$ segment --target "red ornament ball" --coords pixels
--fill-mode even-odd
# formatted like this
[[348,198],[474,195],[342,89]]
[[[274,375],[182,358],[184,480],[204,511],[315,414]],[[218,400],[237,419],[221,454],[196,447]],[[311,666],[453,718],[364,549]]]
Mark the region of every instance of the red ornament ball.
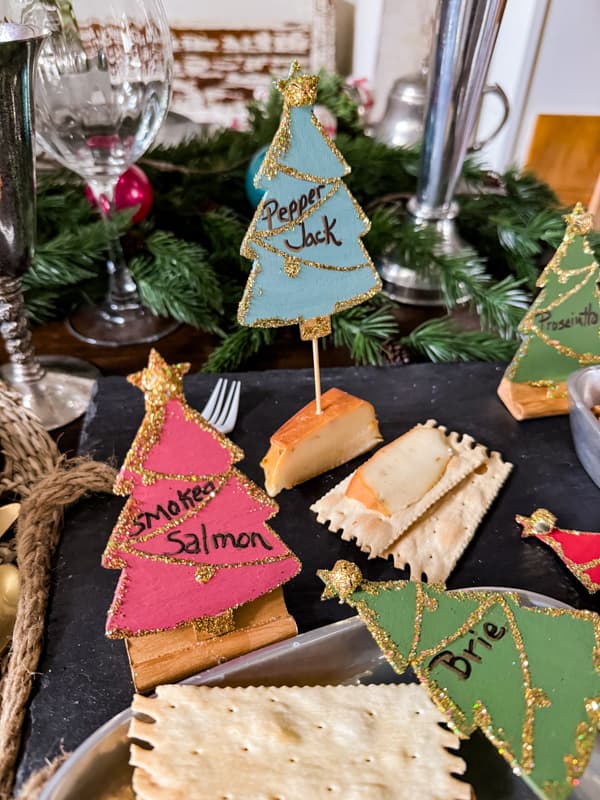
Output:
[[[138,207],[132,219],[133,223],[138,223],[147,217],[153,205],[153,192],[151,184],[142,169],[133,164],[119,177],[115,189],[115,207],[117,211]],[[87,184],[85,188],[86,198],[96,208],[98,204],[90,187]],[[103,195],[99,201],[104,215],[108,210],[108,202]]]

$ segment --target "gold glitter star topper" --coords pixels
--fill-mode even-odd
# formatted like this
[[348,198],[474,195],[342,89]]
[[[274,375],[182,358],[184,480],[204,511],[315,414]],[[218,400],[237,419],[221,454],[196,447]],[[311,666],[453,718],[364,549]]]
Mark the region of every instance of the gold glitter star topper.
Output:
[[317,575],[324,582],[326,587],[323,593],[322,599],[331,599],[337,595],[341,603],[348,599],[352,593],[358,589],[363,580],[362,574],[359,568],[355,563],[344,560],[338,560],[335,564],[332,570],[318,570]]
[[177,396],[183,399],[183,392],[182,381],[183,377],[190,369],[190,363],[182,363],[170,365],[165,361],[155,349],[151,349],[147,367],[142,370],[127,377],[129,382],[143,391],[147,403],[165,403],[168,399]]
[[297,107],[314,105],[316,101],[319,77],[314,75],[305,75],[301,74],[301,67],[297,61],[293,61],[287,79],[278,81],[277,86],[286,101],[289,105]]
[[578,202],[575,206],[570,214],[566,214],[563,218],[567,224],[568,229],[574,234],[584,235],[590,233],[593,229],[593,215],[587,212],[581,202]]

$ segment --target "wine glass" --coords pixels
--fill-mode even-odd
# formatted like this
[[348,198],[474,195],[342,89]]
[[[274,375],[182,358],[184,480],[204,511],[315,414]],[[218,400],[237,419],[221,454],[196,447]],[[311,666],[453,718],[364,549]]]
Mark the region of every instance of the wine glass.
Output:
[[0,377],[21,395],[22,405],[38,416],[45,428],[50,430],[65,425],[80,416],[87,407],[98,370],[90,364],[74,358],[58,356],[36,356],[26,315],[21,279],[29,267],[33,253],[36,215],[34,129],[32,113],[32,83],[36,61],[43,39],[40,31],[30,26],[3,21],[0,25],[0,97],[2,101],[0,117],[0,250],[0,335],[4,341],[8,362],[0,366]]
[[87,305],[76,310],[68,320],[72,332],[85,341],[112,346],[154,341],[177,327],[179,323],[155,316],[142,305],[137,288],[125,261],[115,217],[114,194],[118,179],[126,169],[142,156],[153,140],[165,117],[169,101],[173,59],[170,31],[161,0],[25,0],[22,4],[21,21],[44,29],[48,35],[39,55],[35,94],[37,138],[43,149],[52,157],[82,177],[92,191],[107,227],[109,289],[102,305]]

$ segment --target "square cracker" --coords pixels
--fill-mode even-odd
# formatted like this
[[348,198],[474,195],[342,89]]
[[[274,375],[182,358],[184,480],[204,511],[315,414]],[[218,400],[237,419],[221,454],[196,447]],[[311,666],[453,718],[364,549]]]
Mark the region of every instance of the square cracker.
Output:
[[497,452],[492,452],[484,463],[442,498],[381,554],[383,558],[393,557],[394,565],[401,570],[409,564],[413,580],[422,580],[424,574],[429,582],[445,582],[473,536],[483,517],[511,471],[513,465],[503,461]]
[[375,685],[363,686],[223,688],[167,685],[158,687],[156,698],[134,696],[133,717],[128,735],[151,746],[149,750],[132,742],[131,763],[135,766],[133,785],[138,800],[334,800],[413,800],[418,797],[433,800],[470,800],[471,787],[453,776],[466,770],[462,759],[445,748],[458,748],[458,737],[440,725],[445,719],[432,703],[423,688],[417,685]]
[[345,494],[354,472],[310,507],[316,513],[318,521],[322,523],[329,521],[329,528],[333,531],[343,530],[343,538],[347,540],[355,539],[359,547],[373,557],[381,555],[431,507],[486,461],[487,449],[468,435],[461,435],[455,432],[447,433],[447,429],[432,419],[423,424],[414,427],[434,427],[439,429],[445,436],[452,455],[441,478],[417,501],[407,508],[389,516],[365,507],[361,502]]

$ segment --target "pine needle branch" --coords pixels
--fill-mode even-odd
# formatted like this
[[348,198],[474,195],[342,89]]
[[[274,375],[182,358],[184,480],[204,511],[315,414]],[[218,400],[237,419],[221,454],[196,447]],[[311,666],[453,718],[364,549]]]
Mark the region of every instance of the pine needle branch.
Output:
[[390,304],[382,299],[375,299],[332,316],[332,338],[335,346],[348,348],[355,364],[362,364],[381,365],[384,361],[384,354],[381,345],[398,334],[398,324],[391,310]]
[[220,314],[222,310],[222,297],[219,279],[209,262],[204,249],[197,244],[180,240],[168,232],[156,231],[146,239],[146,253],[135,257],[130,264],[130,269],[139,289],[143,301],[156,315],[169,316],[213,333],[220,333]]
[[52,239],[38,245],[30,268],[23,278],[23,285],[25,289],[40,287],[71,285],[94,276],[98,270],[98,263],[102,261],[106,248],[106,233],[102,220],[73,230],[65,230]]
[[481,328],[487,331],[495,331],[504,338],[512,339],[530,301],[530,295],[521,288],[524,281],[509,276],[496,283],[486,271],[483,263],[473,250],[465,250],[463,254],[451,257],[445,256],[434,256],[434,260],[439,268],[446,307],[451,311],[466,295],[479,316]]
[[239,326],[226,337],[221,345],[214,349],[203,366],[202,371],[212,373],[228,372],[236,370],[252,356],[257,354],[264,346],[271,344],[275,336],[275,330],[266,328],[255,328]]
[[401,338],[399,343],[404,346],[412,353],[433,362],[449,362],[478,360],[483,361],[494,361],[509,360],[516,351],[517,341],[504,339],[482,331],[463,331],[448,316],[427,321],[416,328],[408,335]]
[[[500,358],[509,356],[514,333],[540,271],[562,239],[564,228],[563,212],[551,190],[534,176],[511,170],[500,176],[484,171],[473,158],[465,160],[457,223],[461,235],[471,247],[451,258],[439,252],[439,240],[432,229],[417,229],[407,218],[404,201],[415,192],[420,155],[417,149],[389,148],[362,133],[356,101],[339,76],[322,76],[318,101],[338,116],[338,146],[353,170],[346,183],[373,223],[364,241],[374,260],[386,255],[425,273],[433,267],[441,273],[447,308],[455,307],[467,293],[483,331],[466,333],[437,320],[412,332],[413,352],[435,358]],[[154,212],[144,225],[132,227],[124,241],[143,299],[156,313],[167,314],[213,332],[230,331],[207,363],[207,369],[236,369],[276,335],[272,330],[235,328],[235,313],[251,264],[239,256],[239,246],[252,215],[244,187],[248,163],[259,147],[270,142],[279,123],[281,96],[275,90],[264,103],[251,103],[249,131],[226,130],[188,140],[175,147],[155,148],[142,163],[155,192]],[[96,213],[87,202],[81,181],[63,170],[41,176],[38,185],[38,249],[33,265],[24,282],[29,313],[35,321],[60,317],[84,297],[102,296],[106,284],[104,231]],[[388,342],[402,343],[390,306],[376,297],[369,303],[333,317],[333,341],[348,348],[357,363],[381,363]],[[590,235],[590,243],[600,258],[600,236]]]

